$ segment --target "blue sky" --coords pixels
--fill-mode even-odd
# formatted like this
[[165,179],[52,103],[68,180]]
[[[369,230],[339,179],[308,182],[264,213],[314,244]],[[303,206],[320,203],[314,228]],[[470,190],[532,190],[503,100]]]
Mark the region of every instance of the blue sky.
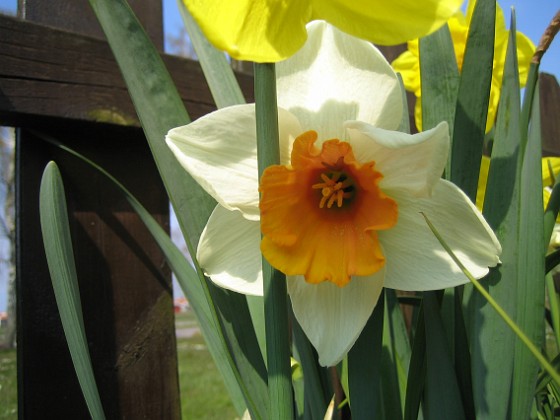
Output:
[[[516,9],[517,25],[517,30],[525,34],[537,45],[544,31],[552,18],[559,8],[560,4],[558,0],[503,0],[498,2],[504,11],[506,17],[506,21],[509,22],[511,13],[510,12],[512,6]],[[164,10],[164,29],[166,38],[172,37],[177,38],[182,32],[182,21],[177,6],[176,0],[163,0]],[[553,74],[560,80],[560,39],[556,39],[549,50],[545,55],[541,64],[541,71]],[[3,267],[0,267],[0,312],[6,309],[6,277],[2,275]],[[17,0],[0,0],[0,11],[15,13],[17,5]]]

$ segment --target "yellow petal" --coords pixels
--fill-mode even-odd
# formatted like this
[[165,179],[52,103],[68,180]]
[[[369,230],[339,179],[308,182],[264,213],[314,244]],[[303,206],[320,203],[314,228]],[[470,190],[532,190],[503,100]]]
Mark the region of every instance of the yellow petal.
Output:
[[[486,132],[490,131],[494,125],[500,97],[509,33],[506,26],[503,10],[498,6],[496,10],[496,23],[494,52],[493,71],[486,124]],[[422,129],[421,105],[419,104],[421,95],[420,80],[420,70],[419,63],[415,65],[414,60],[418,62],[419,58],[417,43],[409,42],[407,51],[397,58],[393,63],[394,70],[402,72],[404,85],[406,89],[415,93],[417,100],[415,111],[415,119],[418,130]],[[466,17],[460,10],[448,20],[448,24],[459,70],[462,70],[464,54],[475,1],[469,1]],[[533,43],[523,34],[517,32],[517,48],[521,86],[525,85],[531,58],[535,50]]]
[[[552,175],[555,177],[560,176],[560,157],[543,157],[541,161],[542,169],[544,204],[546,208],[550,194],[546,189],[547,187],[551,187],[554,183]],[[478,209],[482,210],[486,192],[486,188],[491,160],[486,156],[482,156],[476,200],[476,205]],[[549,164],[552,171],[552,174],[549,168]]]
[[476,199],[476,207],[482,211],[488,178],[489,169],[490,165],[490,158],[486,156],[482,156],[480,170],[479,175],[477,192]]
[[307,0],[288,1],[266,0],[183,0],[191,13],[210,42],[217,48],[225,51],[235,59],[262,62],[276,62],[282,60],[295,53],[304,43],[307,37],[305,26],[311,16],[311,5]]
[[554,183],[553,177],[551,175],[551,169],[554,176],[554,178],[560,176],[560,157],[542,157],[542,164],[543,186],[546,187],[552,187]]
[[518,62],[520,83],[522,87],[525,86],[527,79],[529,71],[531,60],[535,51],[535,46],[531,40],[526,36],[523,33],[517,32],[516,36],[517,48]]
[[395,60],[391,64],[395,72],[400,73],[403,80],[403,83],[406,89],[418,95],[420,94],[420,75],[418,53],[414,54],[411,50],[411,43],[409,42],[409,50],[403,53]]
[[193,16],[209,40],[218,48],[227,52],[235,59],[262,62],[275,62],[280,61],[294,54],[303,44],[306,38],[306,24],[312,20],[318,19],[325,20],[349,34],[383,45],[392,45],[423,36],[436,30],[459,8],[462,0],[427,0],[420,2],[413,0],[400,0],[389,2],[382,0],[373,1],[357,0],[344,1],[340,0],[238,0],[234,1],[214,0],[183,0]]
[[324,1],[314,0],[313,5],[313,17],[317,19],[323,19],[349,34],[365,39],[381,45],[394,45],[426,35],[438,29],[457,11],[463,0],[395,0],[391,1],[381,0],[336,0]]

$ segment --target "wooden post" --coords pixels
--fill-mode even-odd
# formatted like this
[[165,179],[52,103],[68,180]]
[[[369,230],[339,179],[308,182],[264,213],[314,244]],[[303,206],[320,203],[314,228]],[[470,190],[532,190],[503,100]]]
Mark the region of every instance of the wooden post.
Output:
[[[19,415],[23,418],[40,418],[50,414],[59,418],[88,418],[88,413],[71,362],[55,304],[42,246],[38,216],[38,188],[44,166],[51,158],[59,164],[65,183],[86,328],[95,374],[107,418],[180,418],[180,410],[170,276],[161,254],[139,219],[109,182],[86,165],[46,144],[22,127],[17,134],[18,248],[18,317]],[[137,129],[126,130],[92,123],[71,124],[63,120],[50,120],[32,128],[52,136],[89,157],[111,172],[131,189],[163,226],[168,227],[168,201],[142,133]],[[21,5],[20,14],[26,19],[92,35],[100,35],[99,26],[86,1],[66,2],[28,0]],[[137,1],[137,9],[157,18],[148,29],[161,44],[162,37],[161,2]],[[67,85],[61,95],[73,97],[72,86]],[[112,109],[114,104],[106,103],[102,109]],[[74,52],[61,50],[57,54],[71,54]]]
[[[0,15],[0,124],[17,126],[16,187],[17,191],[18,396],[20,418],[89,418],[72,364],[56,306],[44,255],[38,215],[38,188],[43,169],[49,160],[55,160],[61,169],[65,185],[87,335],[96,378],[107,418],[180,418],[180,411],[175,334],[170,276],[162,255],[140,220],[111,184],[89,167],[64,152],[45,143],[36,132],[51,136],[99,163],[133,192],[163,227],[168,228],[169,214],[168,200],[120,73],[86,0],[64,1],[25,0],[20,2],[20,14],[26,21]],[[214,109],[209,91],[197,63],[175,57],[163,56],[193,119]],[[157,46],[162,44],[161,3],[145,0],[134,0],[132,6]],[[242,86],[250,90],[251,78],[241,77]]]
[[560,156],[560,87],[555,77],[549,74],[541,73],[539,77],[541,116],[541,127],[543,150],[543,156]]

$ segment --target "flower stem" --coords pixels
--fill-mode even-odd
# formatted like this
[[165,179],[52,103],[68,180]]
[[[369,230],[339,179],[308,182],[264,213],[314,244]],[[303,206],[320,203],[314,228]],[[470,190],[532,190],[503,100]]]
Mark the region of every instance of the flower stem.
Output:
[[519,327],[492,297],[484,287],[478,282],[461,262],[446,243],[425,214],[421,212],[431,230],[445,250],[465,275],[471,282],[477,290],[488,302],[512,330],[525,345],[556,384],[560,386],[560,375]]
[[[285,275],[274,269],[263,257],[262,264],[264,292],[264,301],[267,353],[269,398],[270,396],[269,419],[293,419],[293,403],[291,379],[287,297],[287,289]],[[255,89],[257,144],[259,179],[267,166],[280,163],[275,65],[267,63],[263,64],[255,63]]]

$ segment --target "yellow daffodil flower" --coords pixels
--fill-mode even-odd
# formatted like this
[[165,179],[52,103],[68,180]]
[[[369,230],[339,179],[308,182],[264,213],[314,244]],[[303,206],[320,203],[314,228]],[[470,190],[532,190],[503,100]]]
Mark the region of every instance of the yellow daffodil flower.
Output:
[[468,281],[441,246],[419,212],[427,214],[448,243],[471,272],[479,278],[499,262],[500,244],[474,205],[454,184],[441,179],[449,148],[448,126],[445,122],[426,132],[410,135],[395,131],[401,120],[403,106],[397,77],[380,52],[369,43],[350,36],[323,22],[314,22],[308,26],[309,37],[303,48],[291,58],[277,65],[281,165],[270,166],[261,177],[259,198],[254,105],[241,105],[220,109],[186,126],[170,130],[167,143],[181,164],[218,203],[200,239],[196,256],[208,276],[218,285],[244,294],[263,295],[260,249],[271,264],[287,274],[288,291],[296,318],[317,350],[321,365],[332,366],[339,362],[353,345],[371,315],[383,287],[414,291],[450,288]]
[[[554,181],[550,168],[552,169],[552,174],[557,177],[560,172],[560,157],[542,157],[542,163],[543,195],[545,208],[547,206]],[[486,192],[486,187],[491,160],[486,156],[482,156],[481,165],[479,176],[476,203],[477,208],[482,209]]]
[[209,40],[218,48],[227,52],[235,59],[262,62],[277,62],[294,54],[304,43],[307,37],[305,25],[312,20],[325,20],[352,35],[383,45],[395,45],[430,33],[441,27],[460,6],[463,0],[395,0],[390,2],[381,0],[240,0],[233,1],[214,0],[183,0],[185,4]]
[[[490,131],[494,123],[499,101],[509,33],[506,27],[503,11],[497,5],[493,70],[488,113],[486,124],[486,132]],[[407,90],[414,92],[417,98],[415,109],[415,119],[418,130],[422,129],[420,69],[418,40],[408,42],[408,50],[401,54],[392,64],[393,68],[402,75],[404,84]],[[466,16],[459,10],[448,22],[458,66],[461,72],[469,28],[475,2],[470,0]],[[516,40],[519,65],[519,75],[521,86],[525,85],[532,56],[535,50],[534,44],[524,34],[517,32]]]

